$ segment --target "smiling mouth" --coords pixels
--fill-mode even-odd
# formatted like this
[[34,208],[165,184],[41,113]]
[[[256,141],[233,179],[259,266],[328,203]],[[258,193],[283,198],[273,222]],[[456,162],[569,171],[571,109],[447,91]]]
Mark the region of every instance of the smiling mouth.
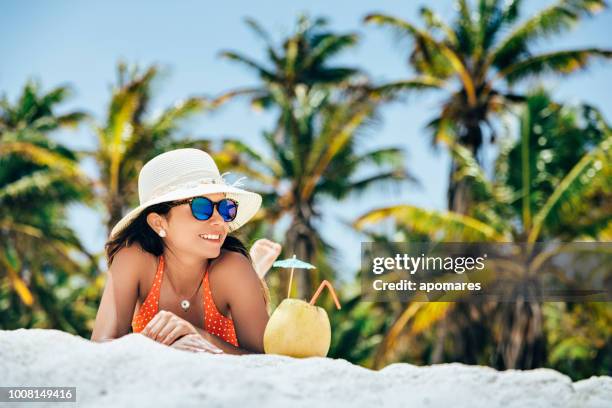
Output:
[[218,234],[199,234],[199,237],[207,241],[216,243],[220,243],[222,235]]

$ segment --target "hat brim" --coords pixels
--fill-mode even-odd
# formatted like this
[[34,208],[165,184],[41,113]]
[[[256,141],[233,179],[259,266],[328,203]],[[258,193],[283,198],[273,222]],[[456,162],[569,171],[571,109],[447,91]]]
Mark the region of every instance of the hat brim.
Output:
[[185,189],[180,189],[169,192],[146,202],[133,209],[120,220],[112,229],[110,235],[110,239],[113,239],[122,231],[147,208],[153,205],[168,202],[209,194],[226,193],[227,198],[235,199],[238,203],[238,210],[236,218],[232,221],[228,223],[230,232],[238,229],[248,222],[257,212],[261,206],[262,198],[259,194],[228,185],[220,184],[209,184]]

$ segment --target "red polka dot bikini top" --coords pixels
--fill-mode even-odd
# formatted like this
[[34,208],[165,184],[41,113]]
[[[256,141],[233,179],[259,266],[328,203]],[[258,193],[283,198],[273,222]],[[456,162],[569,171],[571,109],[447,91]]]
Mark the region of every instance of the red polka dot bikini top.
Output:
[[[219,337],[225,341],[237,347],[239,346],[236,335],[233,320],[225,316],[219,312],[213,300],[208,278],[208,268],[204,274],[203,283],[204,327],[206,331]],[[152,287],[145,300],[132,320],[132,328],[134,333],[138,333],[142,331],[153,317],[157,314],[159,306],[159,300],[164,268],[164,257],[160,256],[157,270]]]

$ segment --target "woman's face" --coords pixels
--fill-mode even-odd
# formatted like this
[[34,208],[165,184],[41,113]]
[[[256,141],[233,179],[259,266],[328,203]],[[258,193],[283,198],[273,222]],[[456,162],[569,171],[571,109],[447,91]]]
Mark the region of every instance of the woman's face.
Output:
[[[212,216],[206,220],[198,220],[192,214],[189,203],[185,203],[172,208],[166,216],[167,234],[165,238],[166,244],[182,252],[188,252],[195,255],[207,258],[214,258],[219,256],[221,247],[229,231],[229,225],[223,219],[215,206]],[[226,197],[224,193],[204,195],[214,202],[216,202]]]

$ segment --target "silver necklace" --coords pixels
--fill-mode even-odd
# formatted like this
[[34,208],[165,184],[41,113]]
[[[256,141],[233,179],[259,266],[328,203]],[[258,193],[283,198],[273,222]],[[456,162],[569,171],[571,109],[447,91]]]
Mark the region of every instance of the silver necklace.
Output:
[[[188,298],[184,299],[180,301],[180,307],[186,312],[189,308],[191,305],[190,301],[195,295],[199,290],[201,286],[204,279],[204,275],[203,275],[201,281],[200,279],[200,283],[193,294]],[[173,290],[176,294],[180,296],[175,289],[171,281],[169,280]],[[205,274],[206,270],[205,269],[204,274]]]
[[195,295],[199,290],[199,289],[201,286],[203,279],[202,279],[196,290],[191,296],[191,297],[187,299],[183,299],[180,303],[181,308],[186,312],[189,308],[191,305],[190,301]]

